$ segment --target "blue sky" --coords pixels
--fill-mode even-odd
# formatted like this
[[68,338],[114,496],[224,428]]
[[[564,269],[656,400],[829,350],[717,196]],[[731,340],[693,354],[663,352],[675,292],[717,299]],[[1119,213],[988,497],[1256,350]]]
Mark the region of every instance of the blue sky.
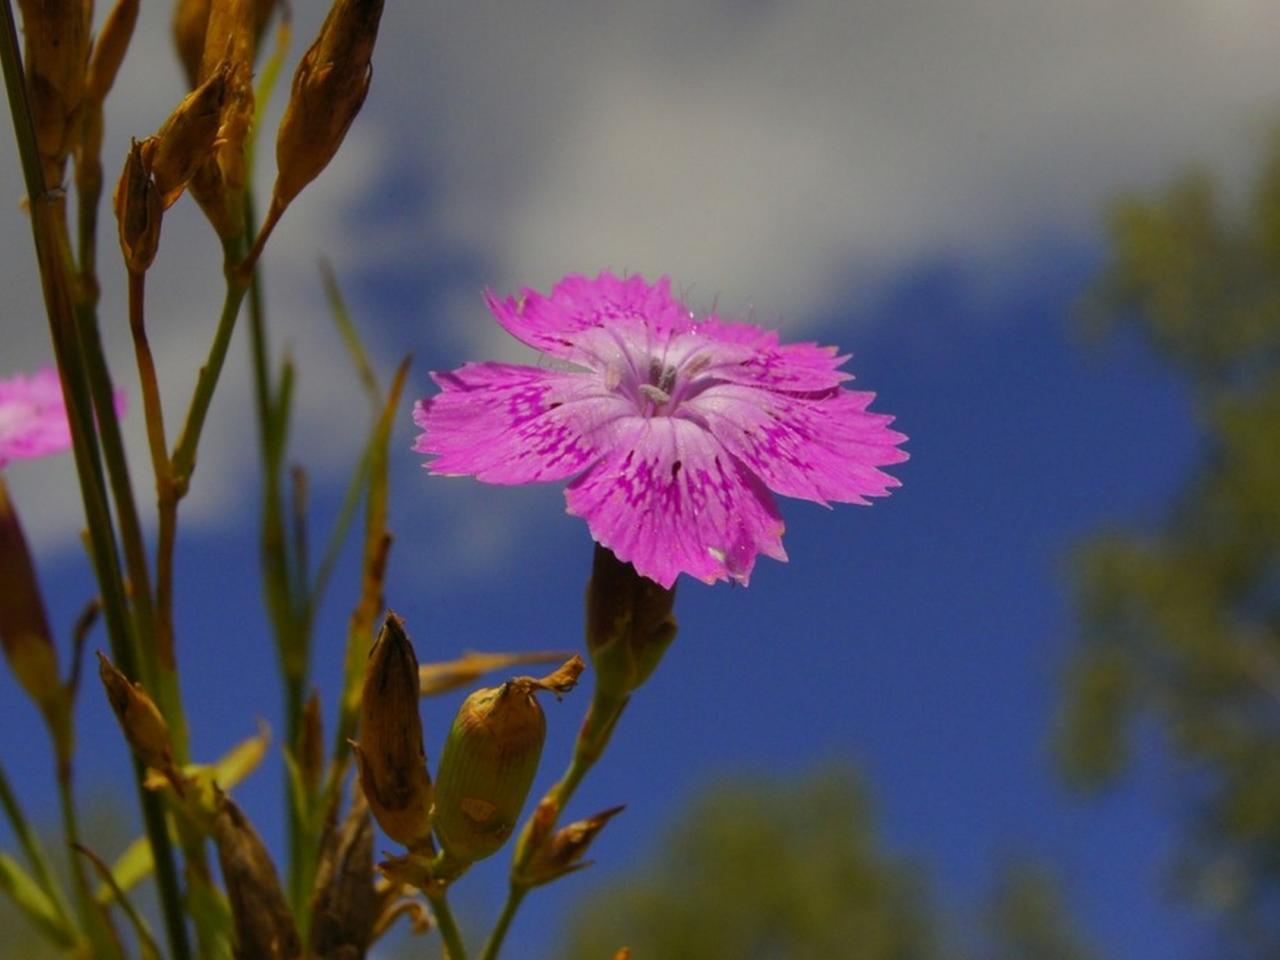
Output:
[[[1061,868],[1073,906],[1112,957],[1190,958],[1203,933],[1161,900],[1178,806],[1158,744],[1145,747],[1136,774],[1099,802],[1082,803],[1059,788],[1046,751],[1057,673],[1073,637],[1063,564],[1072,543],[1107,524],[1154,523],[1194,461],[1197,440],[1181,388],[1132,335],[1095,350],[1083,347],[1072,311],[1102,259],[1102,203],[1120,189],[1152,189],[1192,162],[1210,162],[1242,185],[1280,92],[1270,64],[1280,28],[1263,2],[860,3],[709,1],[601,11],[589,4],[531,4],[508,16],[489,4],[387,10],[370,100],[340,158],[288,215],[268,251],[268,294],[277,350],[285,343],[301,367],[296,454],[314,473],[317,517],[331,516],[345,466],[355,454],[366,409],[322,309],[313,260],[333,256],[382,372],[413,351],[412,394],[427,391],[426,370],[513,353],[483,309],[480,289],[547,285],[565,271],[666,271],[696,307],[733,311],[854,353],[850,368],[911,438],[902,489],[870,510],[783,503],[789,565],[761,561],[748,590],[681,585],[681,635],[654,681],[634,701],[608,757],[575,800],[575,814],[628,803],[594,850],[599,866],[528,903],[514,933],[545,954],[563,910],[593,879],[623,874],[697,786],[721,771],[801,772],[830,759],[852,758],[867,774],[889,842],[929,868],[948,908],[963,913],[1011,853],[1039,855]],[[555,487],[508,489],[427,477],[416,464],[407,401],[393,442],[390,605],[405,617],[423,660],[467,649],[574,647],[591,544]],[[237,339],[192,490],[179,557],[179,644],[198,754],[211,757],[278,715],[278,691],[255,579],[256,437],[248,430],[247,348]],[[216,308],[217,262],[207,229],[186,200],[170,212],[151,285],[151,323],[170,409],[182,406]],[[72,466],[66,458],[8,470],[62,635],[92,588],[77,548]],[[7,304],[0,308],[0,370],[31,367],[49,356],[15,194],[0,222]],[[137,65],[122,77],[106,156],[122,155],[124,138],[154,129],[177,97],[153,77],[177,77],[164,45],[166,17],[144,16]],[[32,810],[54,804],[36,719],[7,676],[0,679],[0,757]],[[87,687],[81,705],[80,781],[86,794],[124,777],[125,755],[98,691]],[[350,563],[338,575],[317,636],[317,677],[331,704],[351,586]],[[274,760],[239,795],[279,850],[280,776]],[[136,402],[117,279],[107,276],[103,320],[115,369]],[[551,730],[541,786],[557,776],[585,696],[547,705]],[[504,857],[460,885],[459,902],[486,917],[496,909]],[[456,698],[424,703],[429,752],[436,756]],[[146,471],[139,416],[130,417],[136,475]],[[306,10],[296,33],[306,37],[320,13]],[[6,148],[1,183],[18,183]]]

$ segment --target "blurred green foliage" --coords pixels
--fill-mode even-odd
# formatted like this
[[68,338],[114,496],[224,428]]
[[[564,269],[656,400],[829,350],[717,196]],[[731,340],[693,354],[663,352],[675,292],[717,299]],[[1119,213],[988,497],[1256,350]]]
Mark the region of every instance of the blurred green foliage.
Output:
[[1134,731],[1156,730],[1174,753],[1187,799],[1186,840],[1175,871],[1180,890],[1217,916],[1236,956],[1280,956],[1280,140],[1276,137],[1249,202],[1232,204],[1209,176],[1197,173],[1153,199],[1127,199],[1115,205],[1109,221],[1109,265],[1090,305],[1089,326],[1100,335],[1121,326],[1138,331],[1186,382],[1203,443],[1198,462],[1171,511],[1155,529],[1101,533],[1076,551],[1071,564],[1082,637],[1067,677],[1057,741],[1064,771],[1076,785],[1094,789],[1111,782],[1130,765]]
[[634,960],[802,960],[1092,960],[1095,956],[1071,925],[1051,874],[1040,868],[1013,865],[1002,878],[986,912],[975,910],[976,921],[955,921],[936,906],[920,869],[884,848],[866,794],[853,770],[841,767],[795,781],[735,779],[711,787],[688,807],[652,856],[626,878],[585,898],[574,907],[564,956],[570,960],[608,960],[621,945],[632,947]]

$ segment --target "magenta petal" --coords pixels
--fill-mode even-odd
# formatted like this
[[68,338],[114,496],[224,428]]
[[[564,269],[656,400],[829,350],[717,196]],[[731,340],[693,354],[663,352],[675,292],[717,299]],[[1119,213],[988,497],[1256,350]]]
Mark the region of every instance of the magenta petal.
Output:
[[852,375],[839,369],[849,358],[849,354],[841,355],[836,348],[809,342],[781,344],[775,331],[764,330],[749,324],[727,323],[712,315],[695,326],[696,334],[715,342],[716,362],[706,369],[707,374],[720,379],[792,393],[810,393],[830,390],[851,379]]
[[604,394],[592,380],[580,374],[498,363],[469,364],[451,373],[432,375],[443,391],[435,397],[417,402],[413,419],[422,429],[413,450],[436,456],[428,465],[433,473],[447,475],[473,475],[486,482],[505,484],[559,480],[577,473],[601,455],[587,436],[619,415],[619,400]]
[[900,481],[876,468],[906,460],[908,455],[897,446],[907,438],[888,427],[894,418],[866,411],[874,394],[841,390],[816,397],[794,396],[737,384],[720,384],[707,389],[686,404],[688,415],[699,417],[714,436],[776,493],[825,503],[832,501],[866,504],[868,497],[884,496]]
[[656,335],[665,335],[673,331],[686,329],[693,323],[688,309],[671,295],[669,278],[664,277],[651,286],[640,276],[619,279],[607,271],[592,279],[577,275],[566,276],[547,296],[526,287],[518,297],[500,300],[491,293],[486,293],[486,301],[498,322],[517,339],[548,354],[564,359],[575,359],[575,335],[596,328],[646,327]]
[[566,493],[569,513],[585,518],[593,537],[647,577],[668,588],[682,572],[708,582],[725,579],[747,583],[757,555],[763,553],[781,561],[787,559],[780,540],[784,527],[774,500],[762,484],[701,427],[680,418],[634,418],[618,423],[608,456],[568,486]]
[[[8,380],[0,380],[0,469],[12,460],[30,459],[63,452],[71,447],[72,441],[66,408],[57,370],[50,365],[29,375],[19,374]],[[117,415],[123,415],[125,407],[124,393],[116,390],[114,398]]]

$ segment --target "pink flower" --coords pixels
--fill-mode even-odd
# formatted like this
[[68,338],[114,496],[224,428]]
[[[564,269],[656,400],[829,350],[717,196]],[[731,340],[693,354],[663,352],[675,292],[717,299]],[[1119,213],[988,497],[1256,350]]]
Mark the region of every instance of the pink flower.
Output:
[[[71,435],[59,377],[54,367],[44,367],[30,375],[18,374],[10,380],[0,379],[0,469],[12,460],[30,459],[63,452],[71,447]],[[123,412],[123,394],[116,394],[117,412]]]
[[784,525],[771,492],[815,501],[865,503],[900,483],[877,468],[908,458],[898,446],[907,438],[888,427],[892,417],[867,411],[874,395],[841,387],[852,376],[837,369],[849,358],[813,343],[780,344],[775,333],[709,316],[699,321],[671,294],[667,277],[650,286],[641,276],[621,280],[606,272],[594,279],[566,276],[547,297],[531,289],[503,302],[488,294],[488,306],[508,333],[566,365],[564,370],[487,362],[432,376],[442,392],[415,405],[414,420],[423,429],[413,449],[435,457],[426,464],[435,475],[472,475],[482,481],[506,485],[573,478],[566,490],[568,513],[585,518],[592,536],[643,575],[669,588],[682,571],[709,583],[726,578],[746,584],[758,553],[786,561],[781,541]]

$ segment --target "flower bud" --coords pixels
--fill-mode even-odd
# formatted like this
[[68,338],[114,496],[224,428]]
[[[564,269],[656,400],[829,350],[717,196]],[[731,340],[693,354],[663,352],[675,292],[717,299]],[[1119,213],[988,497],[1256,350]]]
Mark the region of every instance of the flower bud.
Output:
[[590,862],[581,862],[590,845],[608,821],[623,810],[624,806],[616,806],[584,820],[574,822],[560,829],[552,836],[541,843],[519,879],[522,884],[529,887],[545,884],[574,871],[588,867]]
[[501,847],[513,831],[535,776],[546,734],[545,717],[535,695],[538,690],[565,691],[572,688],[583,667],[581,658],[574,657],[555,673],[541,680],[526,677],[514,679],[497,687],[478,690],[465,699],[456,716],[444,748],[438,773],[433,824],[437,839],[447,855],[457,863],[468,864],[487,857]]
[[303,56],[293,78],[291,93],[277,136],[277,176],[272,205],[281,211],[332,160],[366,97],[372,77],[371,60],[384,0],[335,0],[315,41]]
[[167,724],[153,700],[138,684],[132,682],[102,654],[98,653],[100,675],[110,703],[129,745],[139,760],[148,766],[163,770],[171,769],[170,737]]
[[127,267],[132,273],[143,273],[150,267],[157,253],[163,214],[163,205],[160,191],[151,175],[145,157],[147,145],[134,139],[114,195],[114,204],[121,247]]
[[389,612],[371,651],[361,696],[361,742],[353,745],[359,765],[360,782],[375,818],[389,837],[413,850],[429,841],[432,786],[426,762],[418,703],[418,663],[411,643],[404,630],[403,620]]
[[642,685],[652,673],[676,635],[677,625],[673,612],[676,587],[666,588],[638,574],[630,563],[622,562],[607,548],[596,543],[586,601],[586,642],[596,673],[596,695],[620,700]]
[[237,805],[224,794],[218,793],[213,833],[235,928],[235,956],[258,960],[294,960],[301,956],[301,943],[294,920],[284,897],[275,868],[261,839]]
[[7,490],[0,476],[0,616],[0,646],[19,683],[46,716],[51,719],[61,711],[65,693],[58,674],[57,658],[35,570],[19,520],[8,499]]
[[225,59],[202,83],[182,100],[154,136],[146,141],[145,153],[165,208],[170,207],[179,197],[199,168],[213,159],[231,75],[231,65]]

